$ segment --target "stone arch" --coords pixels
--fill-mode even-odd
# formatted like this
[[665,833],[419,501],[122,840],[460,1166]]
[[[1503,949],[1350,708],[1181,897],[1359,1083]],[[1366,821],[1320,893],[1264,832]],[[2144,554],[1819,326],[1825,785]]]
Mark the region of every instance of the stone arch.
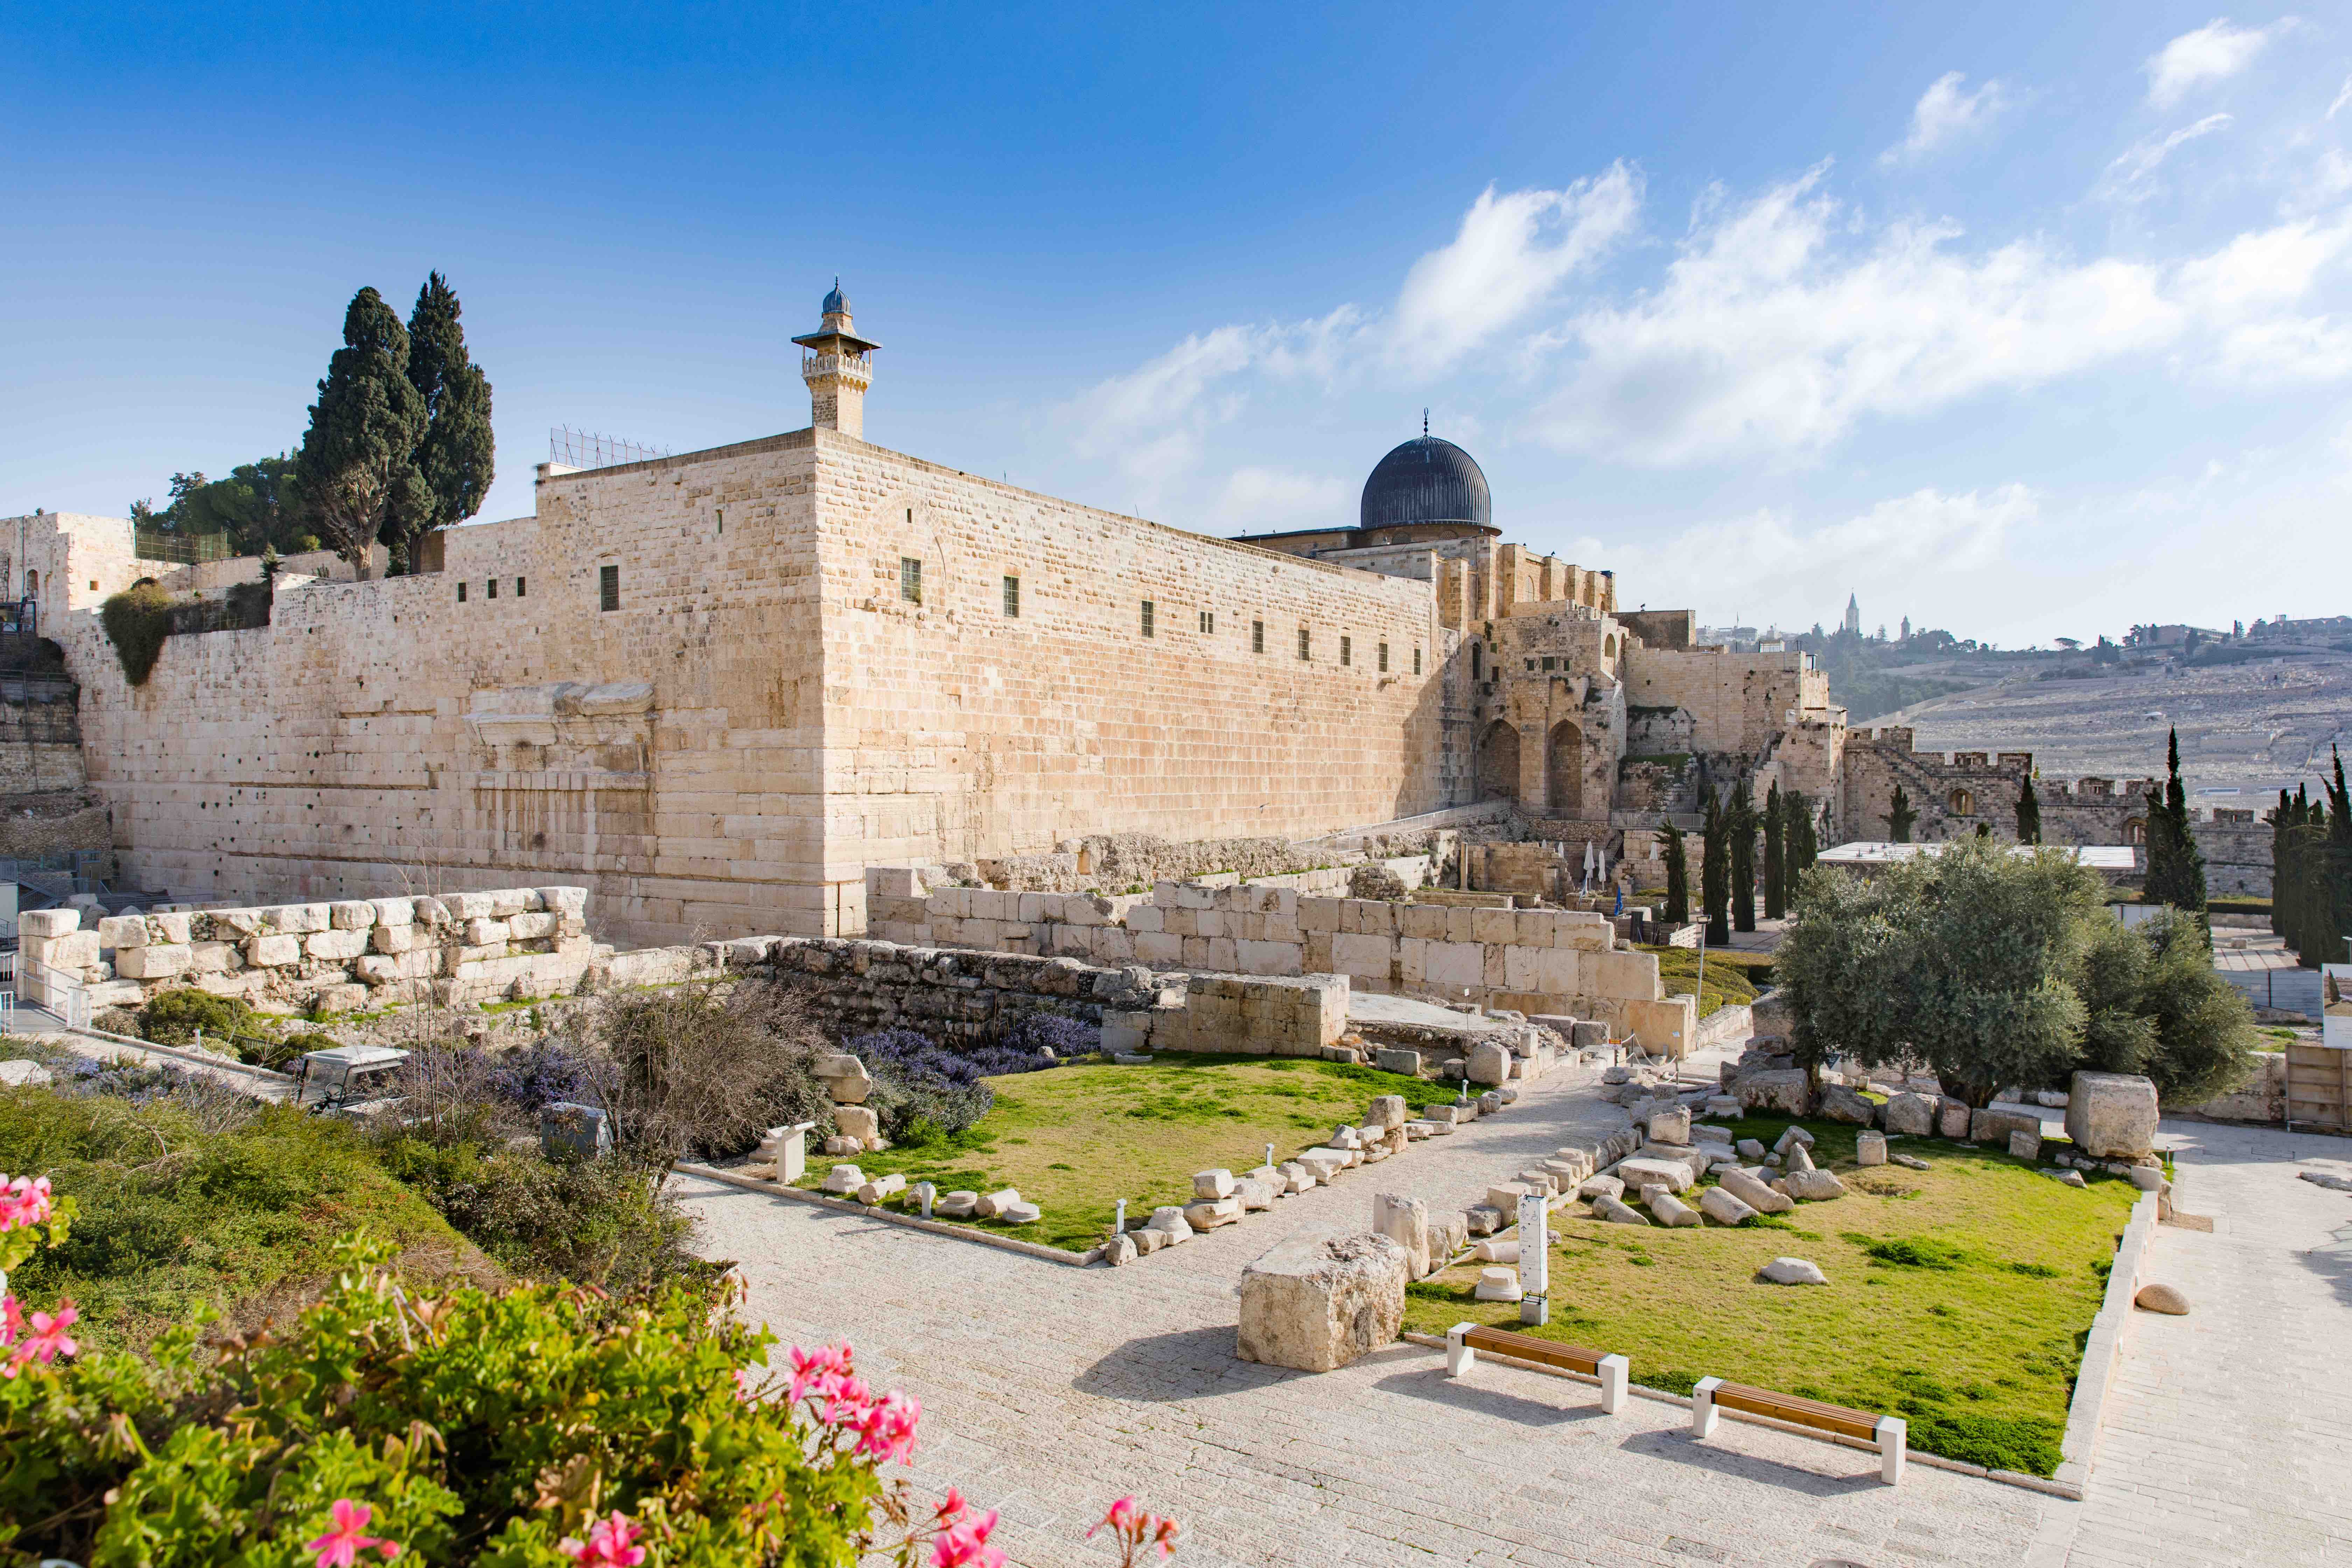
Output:
[[1584,745],[1582,733],[1577,723],[1564,719],[1553,726],[1547,738],[1546,768],[1548,807],[1555,813],[1575,817],[1582,816]]
[[1602,654],[1604,658],[1613,659],[1617,652],[1617,638],[1613,633],[1604,637]]
[[2131,817],[2123,824],[2123,836],[2125,844],[2131,846],[2146,846],[2147,842],[2147,826],[2146,820],[2140,817]]
[[1976,803],[1971,792],[1962,788],[1956,788],[1951,791],[1948,798],[1948,808],[1953,816],[1973,816],[1976,810]]
[[37,570],[28,568],[25,574],[25,597],[37,597],[38,591],[38,574]]
[[1520,738],[1517,730],[1507,721],[1498,721],[1488,729],[1478,746],[1475,767],[1476,798],[1480,800],[1499,798],[1516,801],[1519,800]]

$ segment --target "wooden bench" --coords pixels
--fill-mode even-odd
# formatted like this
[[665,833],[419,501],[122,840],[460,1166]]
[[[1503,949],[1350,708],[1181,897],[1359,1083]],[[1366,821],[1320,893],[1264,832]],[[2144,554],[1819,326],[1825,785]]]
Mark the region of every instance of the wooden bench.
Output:
[[1601,1384],[1603,1412],[1616,1414],[1627,1394],[1630,1367],[1626,1357],[1508,1331],[1469,1323],[1458,1323],[1448,1331],[1446,1376],[1461,1377],[1474,1367],[1478,1350],[1596,1380]]
[[1701,1439],[1713,1434],[1720,1411],[1728,1410],[1825,1434],[1874,1444],[1881,1458],[1882,1479],[1890,1486],[1901,1483],[1907,1444],[1907,1425],[1904,1420],[1709,1377],[1700,1380],[1694,1390],[1691,1436]]

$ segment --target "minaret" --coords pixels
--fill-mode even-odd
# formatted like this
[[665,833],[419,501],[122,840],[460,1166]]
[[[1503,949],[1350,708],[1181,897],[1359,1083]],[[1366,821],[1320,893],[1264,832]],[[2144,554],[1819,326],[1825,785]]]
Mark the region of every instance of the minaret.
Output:
[[863,440],[863,399],[872,379],[870,354],[879,344],[854,336],[849,303],[840,290],[837,280],[821,303],[821,325],[815,332],[791,340],[804,348],[803,374],[812,395],[812,424]]
[[1850,594],[1849,602],[1845,614],[1843,629],[1858,637],[1861,630],[1861,619],[1856,596]]

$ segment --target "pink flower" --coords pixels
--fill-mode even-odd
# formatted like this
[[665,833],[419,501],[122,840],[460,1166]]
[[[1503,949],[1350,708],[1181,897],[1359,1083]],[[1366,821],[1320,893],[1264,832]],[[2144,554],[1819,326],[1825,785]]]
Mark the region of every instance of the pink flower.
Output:
[[0,1298],[0,1347],[5,1347],[15,1342],[26,1327],[21,1302],[15,1295]]
[[607,1520],[598,1521],[591,1527],[586,1542],[569,1537],[559,1542],[558,1550],[587,1568],[635,1568],[646,1561],[647,1550],[634,1544],[643,1530],[616,1510]]
[[788,1353],[793,1373],[790,1397],[796,1401],[805,1397],[827,1398],[835,1385],[851,1373],[851,1348],[846,1342],[812,1352],[804,1351],[797,1346],[791,1347]]
[[861,1424],[873,1399],[870,1390],[861,1378],[850,1376],[838,1379],[821,1396],[825,1401],[820,1415],[821,1422],[828,1426],[856,1426]]
[[334,1529],[303,1544],[305,1550],[317,1553],[314,1568],[354,1568],[359,1552],[373,1547],[388,1561],[395,1558],[403,1548],[389,1540],[368,1537],[361,1533],[372,1520],[373,1510],[369,1505],[356,1503],[348,1499],[339,1499],[331,1505]]
[[949,1527],[933,1544],[931,1568],[1001,1568],[1005,1560],[1003,1552],[985,1544],[998,1521],[998,1512],[993,1510],[963,1518]]
[[38,1311],[31,1315],[31,1332],[25,1334],[15,1297],[7,1300],[10,1338],[18,1340],[8,1365],[0,1371],[0,1376],[14,1377],[24,1365],[33,1363],[47,1363],[59,1355],[70,1356],[78,1352],[78,1343],[67,1331],[79,1317],[78,1310],[68,1301],[62,1303],[57,1315]]
[[1174,1521],[1142,1510],[1132,1495],[1115,1500],[1103,1520],[1087,1532],[1087,1538],[1107,1528],[1122,1546],[1122,1564],[1134,1564],[1139,1549],[1148,1545],[1156,1549],[1156,1554],[1163,1558],[1172,1553],[1179,1528]]
[[935,1520],[941,1524],[951,1522],[966,1512],[969,1506],[957,1489],[951,1486],[945,1498],[935,1510]]
[[736,1368],[733,1374],[736,1398],[740,1402],[750,1403],[754,1397],[754,1374],[750,1367]]
[[48,1178],[18,1176],[11,1180],[0,1180],[0,1232],[41,1223],[47,1218],[52,1209],[51,1182]]
[[857,1452],[878,1462],[888,1461],[903,1462],[909,1456],[920,1414],[919,1401],[913,1396],[893,1391],[867,1407],[859,1418]]

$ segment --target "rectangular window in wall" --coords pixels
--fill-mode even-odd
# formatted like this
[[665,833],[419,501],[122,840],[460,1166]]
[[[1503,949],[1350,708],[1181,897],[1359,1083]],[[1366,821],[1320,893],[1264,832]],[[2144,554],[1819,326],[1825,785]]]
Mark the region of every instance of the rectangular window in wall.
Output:
[[922,603],[922,563],[919,558],[901,557],[899,564],[899,591],[902,601],[919,605]]
[[527,587],[527,582],[524,577],[519,576],[515,580],[515,596],[519,598],[526,596]]
[[457,585],[457,601],[461,604],[467,603],[467,584],[461,580]]
[[1339,662],[1344,668],[1351,665],[1352,644],[1350,637],[1342,634],[1339,639]]
[[1541,669],[1546,672],[1553,672],[1557,667],[1557,658],[1552,656],[1546,656],[1541,660]]
[[1201,634],[1206,636],[1213,635],[1215,630],[1215,616],[1214,612],[1203,610],[1198,613],[1198,628]]
[[1390,652],[1388,644],[1384,640],[1377,645],[1378,672],[1386,674],[1389,669]]
[[724,530],[724,513],[723,509],[717,509],[715,512],[718,534],[723,535]]
[[1006,574],[1003,579],[1003,615],[1007,618],[1018,618],[1020,615],[1020,578]]
[[1417,646],[1413,650],[1413,658],[1412,673],[1417,676],[1423,674],[1422,649]]
[[1153,601],[1145,600],[1140,602],[1140,632],[1145,638],[1152,638],[1155,635],[1155,605]]
[[1265,650],[1265,627],[1262,620],[1254,620],[1252,624],[1252,652],[1262,654]]
[[493,578],[486,581],[487,599],[495,600],[498,596],[498,580]]
[[1309,628],[1300,627],[1297,633],[1297,658],[1301,660],[1311,660],[1311,645]]
[[600,569],[600,610],[607,612],[615,611],[620,607],[620,569],[617,564],[604,564]]

